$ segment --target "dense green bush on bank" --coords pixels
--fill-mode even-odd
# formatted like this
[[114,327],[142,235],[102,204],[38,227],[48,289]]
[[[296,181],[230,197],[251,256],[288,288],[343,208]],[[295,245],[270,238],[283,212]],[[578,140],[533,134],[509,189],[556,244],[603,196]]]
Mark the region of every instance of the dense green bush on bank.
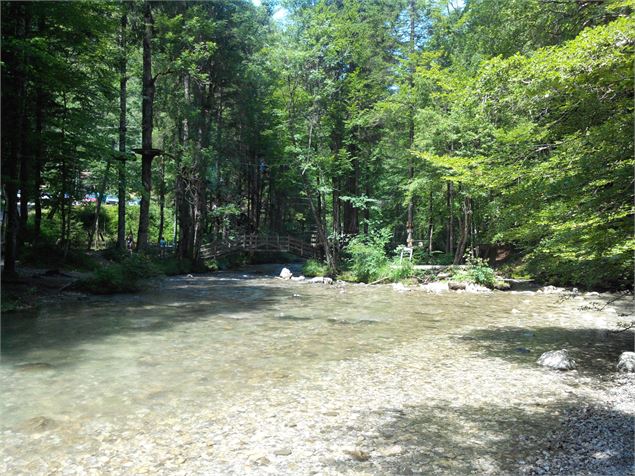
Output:
[[472,283],[492,288],[496,285],[497,281],[496,275],[493,269],[487,265],[483,259],[469,256],[466,261],[466,267],[458,270],[454,272],[451,279],[454,281]]
[[325,263],[315,259],[309,259],[304,263],[302,271],[304,276],[308,277],[325,276],[329,274],[328,266]]

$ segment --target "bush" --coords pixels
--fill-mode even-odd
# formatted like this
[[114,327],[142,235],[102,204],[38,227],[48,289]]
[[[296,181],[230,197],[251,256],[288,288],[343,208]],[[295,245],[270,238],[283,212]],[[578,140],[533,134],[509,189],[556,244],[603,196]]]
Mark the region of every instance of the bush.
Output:
[[378,233],[373,233],[366,235],[359,235],[351,239],[344,251],[350,256],[349,263],[349,271],[353,273],[358,281],[367,282],[371,282],[376,280],[381,277],[381,270],[385,268],[388,263],[388,259],[386,255],[385,248],[390,236],[388,230],[383,230]]
[[84,271],[91,271],[98,268],[98,263],[94,258],[84,252],[74,249],[69,249],[65,256],[64,248],[47,241],[42,241],[34,246],[25,245],[20,251],[20,263],[38,267],[53,268],[67,268]]
[[138,282],[142,279],[157,276],[161,274],[161,269],[147,256],[143,254],[134,254],[119,262],[100,268],[94,273],[93,277],[82,280],[78,283],[78,287],[83,290],[97,294],[106,294],[122,292],[131,292],[138,291],[140,287]]
[[489,287],[492,287],[496,284],[497,280],[494,270],[488,266],[482,258],[477,258],[469,256],[466,260],[467,269],[458,270],[453,273],[452,280],[455,281],[473,283]]
[[376,279],[383,279],[390,282],[400,282],[414,277],[414,265],[410,260],[406,259],[400,260],[400,257],[396,257],[379,270],[378,275]]
[[313,259],[308,259],[303,266],[303,272],[304,276],[308,277],[325,276],[329,274],[328,266],[324,263],[320,261]]

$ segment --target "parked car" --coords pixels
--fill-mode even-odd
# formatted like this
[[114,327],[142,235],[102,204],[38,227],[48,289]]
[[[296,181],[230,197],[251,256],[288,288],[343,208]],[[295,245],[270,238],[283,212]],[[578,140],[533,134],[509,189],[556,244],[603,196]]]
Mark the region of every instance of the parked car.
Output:
[[105,204],[110,205],[114,205],[118,204],[118,197],[110,195],[107,195],[104,200]]

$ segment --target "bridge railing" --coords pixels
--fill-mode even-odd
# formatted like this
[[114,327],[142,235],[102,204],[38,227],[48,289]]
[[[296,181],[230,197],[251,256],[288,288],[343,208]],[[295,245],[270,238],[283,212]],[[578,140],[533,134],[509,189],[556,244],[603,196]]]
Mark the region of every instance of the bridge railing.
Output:
[[317,254],[317,249],[315,245],[303,241],[290,235],[268,235],[244,234],[231,239],[213,241],[203,245],[201,248],[201,257],[206,259],[219,257],[225,254],[237,251],[270,251],[289,252],[304,257],[315,257]]

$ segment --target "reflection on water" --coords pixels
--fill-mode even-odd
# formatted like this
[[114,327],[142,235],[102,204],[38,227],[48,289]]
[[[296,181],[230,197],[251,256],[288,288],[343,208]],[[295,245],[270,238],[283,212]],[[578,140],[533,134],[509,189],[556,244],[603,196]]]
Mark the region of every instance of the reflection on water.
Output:
[[[206,407],[252,398],[267,400],[269,388],[282,389],[300,380],[309,380],[316,389],[337,363],[385,354],[407,343],[420,340],[433,343],[421,369],[446,369],[448,356],[455,350],[490,359],[503,359],[517,368],[532,366],[542,351],[567,347],[578,360],[584,361],[579,374],[612,372],[617,354],[632,347],[632,335],[609,336],[601,327],[603,313],[577,310],[577,302],[559,303],[557,296],[496,293],[483,295],[451,294],[397,293],[388,287],[312,285],[230,273],[223,275],[166,279],[158,291],[48,306],[37,311],[2,316],[2,359],[0,370],[2,429],[13,432],[53,431],[61,421],[69,428],[96,419],[115,428],[131,415],[154,415],[162,419],[196,409],[203,401]],[[146,419],[150,430],[154,422]]]

